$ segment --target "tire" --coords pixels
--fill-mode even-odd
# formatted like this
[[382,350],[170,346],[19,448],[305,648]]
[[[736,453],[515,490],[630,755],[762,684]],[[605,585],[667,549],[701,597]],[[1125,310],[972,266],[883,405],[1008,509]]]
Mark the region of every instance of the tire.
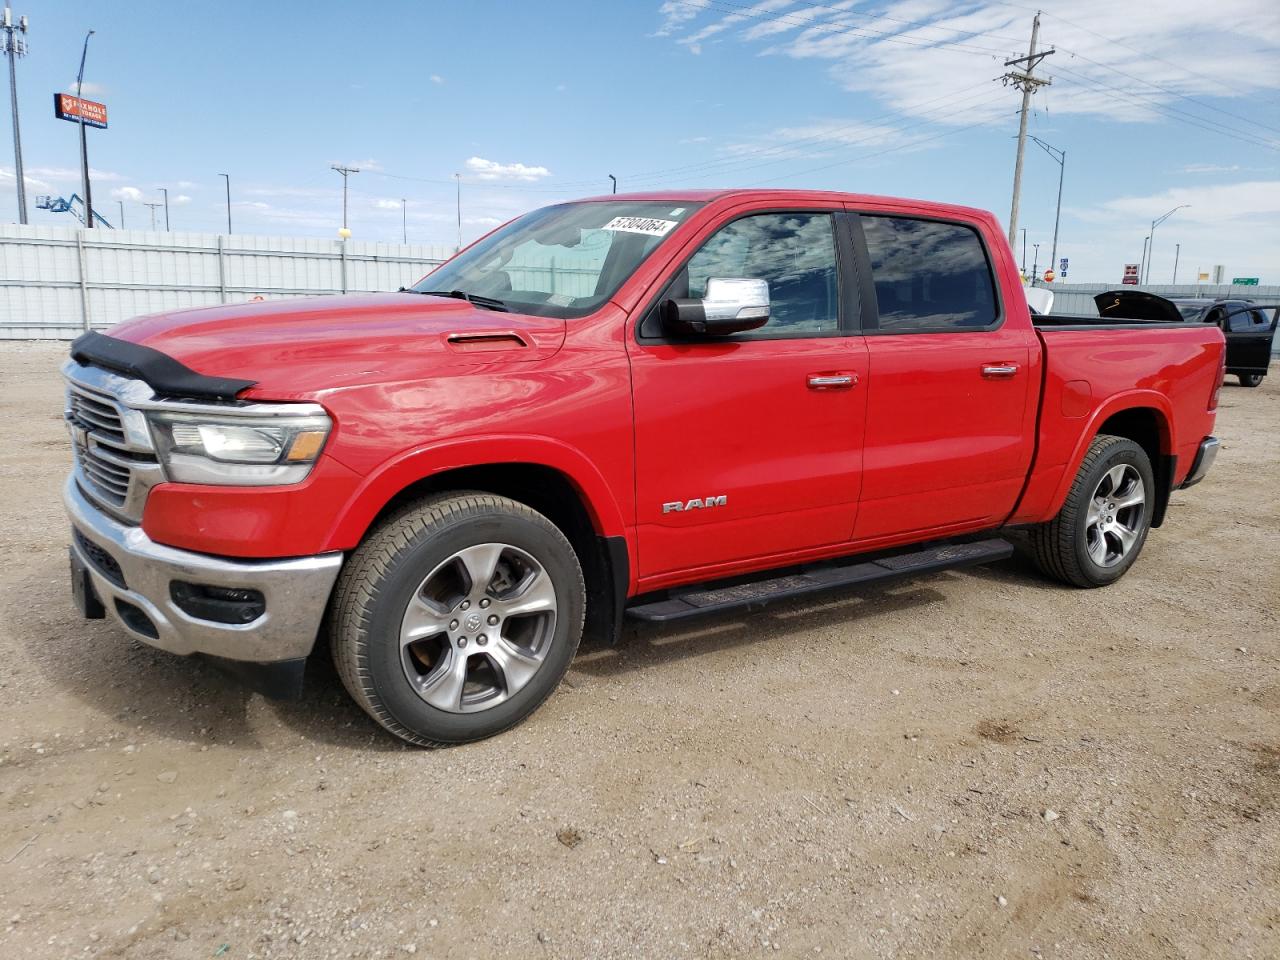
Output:
[[[1101,434],[1093,440],[1062,507],[1054,519],[1031,530],[1030,541],[1035,562],[1045,575],[1076,587],[1090,588],[1108,585],[1123,576],[1139,556],[1148,534],[1155,498],[1154,474],[1145,449],[1129,439]],[[1141,491],[1131,484],[1135,476],[1141,484]],[[1137,499],[1128,506],[1110,506]],[[1111,485],[1120,477],[1118,489]]]
[[334,661],[345,688],[362,708],[387,731],[414,745],[437,747],[465,743],[495,735],[523,721],[551,694],[567,670],[581,639],[585,609],[585,584],[576,553],[561,531],[543,515],[510,499],[483,493],[457,492],[412,502],[385,519],[348,558],[335,590],[329,635]]
[[1238,378],[1241,386],[1253,388],[1259,387],[1264,378],[1263,374],[1252,373],[1248,374],[1238,374]]

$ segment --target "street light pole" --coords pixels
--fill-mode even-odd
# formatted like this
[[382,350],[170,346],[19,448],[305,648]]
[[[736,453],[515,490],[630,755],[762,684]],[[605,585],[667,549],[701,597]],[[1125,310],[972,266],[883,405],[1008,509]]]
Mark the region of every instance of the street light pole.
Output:
[[224,178],[226,185],[226,204],[227,232],[229,236],[232,232],[231,207],[230,182],[228,173],[220,173],[219,176]]
[[[87,144],[85,118],[81,109],[79,119],[79,127],[81,154],[82,176],[82,183],[86,215],[85,220],[87,228],[94,228],[94,215],[92,202],[89,164],[87,154]],[[94,35],[95,31],[91,29],[87,32],[82,49],[82,56],[77,77],[77,100],[81,99],[84,71],[89,39]]]
[[28,222],[28,217],[25,190],[25,178],[21,142],[18,98],[16,88],[16,60],[27,53],[25,35],[28,30],[27,16],[20,16],[15,24],[9,5],[6,1],[0,26],[5,35],[0,38],[0,47],[8,57],[15,164],[19,222],[25,226]]
[[164,197],[165,227],[166,232],[170,231],[169,202],[168,192],[167,188],[158,188]]
[[1024,226],[1020,231],[1022,235],[1022,253],[1020,267],[1021,272],[1024,278],[1026,277],[1027,273],[1025,259],[1026,261],[1027,231]]
[[1146,282],[1150,282],[1150,271],[1153,257],[1152,253],[1154,245],[1154,232],[1155,228],[1166,220],[1179,210],[1189,207],[1191,204],[1182,204],[1174,208],[1158,218],[1152,221],[1151,228],[1151,243],[1148,250],[1146,276]]
[[402,243],[407,244],[407,198],[401,198],[402,208]]
[[617,191],[617,177],[609,173],[608,177],[612,182],[612,193],[616,195]]
[[347,225],[348,203],[348,179],[351,174],[360,172],[359,168],[350,167],[343,165],[331,165],[331,168],[340,174],[343,178],[343,211],[342,226],[338,234],[345,240],[351,235]]
[[117,200],[120,217],[120,229],[125,229],[125,214],[122,200]]
[[456,197],[457,223],[457,246],[455,252],[460,251],[461,247],[462,234],[461,229],[461,183],[460,174],[456,173],[454,174],[457,186]]
[[1049,154],[1060,166],[1060,172],[1052,247],[1049,269],[1054,269],[1057,259],[1057,249],[1063,185],[1065,170],[1065,151],[1051,146],[1033,135],[1028,134],[1028,138],[1037,144]]
[[1172,284],[1176,285],[1177,277],[1178,264],[1180,256],[1180,242],[1175,245],[1175,259],[1173,271]]
[[1034,254],[1033,265],[1030,279],[1033,286],[1038,272],[1038,252],[1040,243],[1033,243]]
[[1144,282],[1143,277],[1147,266],[1148,248],[1151,236],[1144,237],[1142,257],[1141,257],[1139,273],[1139,282]]

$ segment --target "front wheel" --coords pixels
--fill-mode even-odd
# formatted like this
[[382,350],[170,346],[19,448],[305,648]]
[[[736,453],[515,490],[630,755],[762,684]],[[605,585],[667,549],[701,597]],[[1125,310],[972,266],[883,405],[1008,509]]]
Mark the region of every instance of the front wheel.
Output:
[[1060,512],[1053,520],[1034,529],[1030,535],[1036,563],[1046,575],[1075,586],[1088,588],[1108,585],[1121,577],[1137,559],[1149,531],[1154,502],[1155,486],[1151,464],[1145,450],[1130,439],[1102,434],[1093,440]]
[[548,519],[524,505],[502,497],[477,493],[444,495],[410,504],[384,521],[353,554],[345,566],[335,592],[330,639],[335,663],[346,689],[374,720],[400,738],[423,747],[457,744],[492,736],[522,721],[548,697],[568,669],[582,634],[585,606],[584,577],[572,545]]
[[1264,378],[1264,374],[1251,373],[1249,374],[1238,374],[1238,378],[1241,385],[1245,387],[1255,388],[1261,385]]

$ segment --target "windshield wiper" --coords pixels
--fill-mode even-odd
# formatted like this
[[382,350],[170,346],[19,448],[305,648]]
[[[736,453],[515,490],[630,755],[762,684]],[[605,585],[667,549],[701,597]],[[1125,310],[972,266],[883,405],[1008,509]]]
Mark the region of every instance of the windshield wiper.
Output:
[[405,287],[405,292],[409,292],[464,300],[482,308],[502,312],[510,312],[508,307],[502,300],[469,293],[460,290],[440,291],[423,291]]

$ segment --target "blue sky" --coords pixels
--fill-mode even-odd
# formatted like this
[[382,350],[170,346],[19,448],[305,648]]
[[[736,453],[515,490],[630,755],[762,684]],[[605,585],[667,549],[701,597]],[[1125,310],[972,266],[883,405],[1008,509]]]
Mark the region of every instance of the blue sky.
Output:
[[[519,212],[556,200],[608,191],[611,172],[624,190],[687,186],[778,185],[901,195],[972,204],[1008,217],[1019,94],[997,82],[1005,57],[1023,54],[1034,8],[1008,3],[698,0],[380,3],[19,2],[13,12],[31,17],[30,54],[18,64],[23,138],[33,222],[70,225],[70,216],[34,210],[35,194],[69,195],[78,189],[77,128],[52,116],[51,94],[74,83],[84,31],[92,27],[85,95],[108,103],[112,127],[89,132],[96,207],[114,222],[122,201],[128,228],[149,226],[148,202],[169,188],[173,229],[217,232],[226,226],[221,171],[231,174],[236,232],[334,236],[341,218],[341,180],[329,164],[352,164],[350,225],[356,238],[398,240],[405,197],[410,240],[452,244],[456,238],[453,174],[462,174],[464,241]],[[1059,254],[1070,258],[1069,280],[1119,281],[1123,263],[1139,259],[1151,219],[1189,203],[1157,230],[1152,281],[1171,279],[1175,243],[1181,243],[1180,280],[1220,262],[1229,274],[1280,283],[1280,6],[1264,0],[1085,2],[1043,16],[1041,43],[1059,49],[1042,68],[1055,82],[1036,98],[1030,132],[1068,153]],[[1020,222],[1048,265],[1059,167],[1029,143]],[[0,137],[0,221],[17,219],[8,123]]]

